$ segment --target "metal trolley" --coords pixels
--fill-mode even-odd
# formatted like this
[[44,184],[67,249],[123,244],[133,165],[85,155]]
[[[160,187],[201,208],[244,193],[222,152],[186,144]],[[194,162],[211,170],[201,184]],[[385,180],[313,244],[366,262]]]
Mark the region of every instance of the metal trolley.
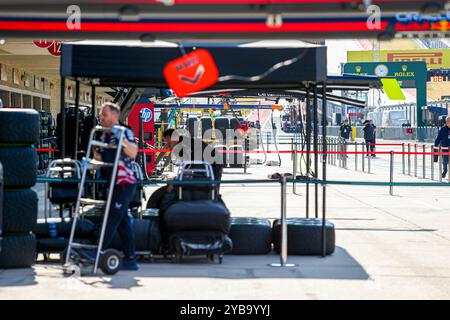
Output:
[[[63,269],[65,274],[74,274],[78,269],[81,275],[92,273],[96,274],[99,267],[105,274],[112,275],[119,271],[122,263],[122,256],[120,252],[114,249],[110,249],[102,250],[103,243],[114,189],[120,156],[125,133],[125,127],[119,126],[115,126],[111,129],[98,126],[92,130],[86,155],[83,159],[83,165],[82,176],[76,204],[75,213],[68,246],[65,256]],[[91,245],[74,242],[75,233],[77,222],[82,216],[81,208],[86,205],[91,205],[101,208],[104,212],[99,241],[97,245]],[[108,167],[112,168],[112,178],[109,183],[109,187],[106,201],[89,198],[83,198],[84,194],[86,176],[88,171],[101,169],[99,168]],[[93,147],[109,149],[115,149],[116,151],[114,163],[107,163],[89,158],[93,150]],[[117,144],[109,144],[95,139],[97,132],[110,132],[116,136],[118,140]],[[94,260],[80,249],[85,249],[96,250],[96,256]]]

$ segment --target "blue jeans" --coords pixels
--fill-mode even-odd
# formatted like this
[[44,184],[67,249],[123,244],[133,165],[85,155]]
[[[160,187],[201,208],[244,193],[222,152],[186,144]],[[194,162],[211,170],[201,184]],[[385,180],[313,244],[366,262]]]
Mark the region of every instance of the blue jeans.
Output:
[[136,184],[127,184],[120,186],[115,186],[111,203],[103,244],[103,248],[108,248],[112,243],[115,233],[118,232],[120,237],[125,258],[131,259],[135,257],[135,236],[130,219],[128,215],[128,209],[136,190]]

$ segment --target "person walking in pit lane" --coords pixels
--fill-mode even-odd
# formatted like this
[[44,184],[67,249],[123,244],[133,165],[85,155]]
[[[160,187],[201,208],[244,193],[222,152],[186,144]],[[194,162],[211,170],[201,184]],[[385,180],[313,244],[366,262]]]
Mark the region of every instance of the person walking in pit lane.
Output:
[[365,143],[366,143],[367,155],[367,157],[370,157],[372,152],[374,151],[374,129],[369,120],[365,120],[363,123],[364,127],[362,130],[363,130]]
[[[132,227],[131,221],[128,215],[128,209],[136,191],[136,185],[137,181],[132,168],[132,161],[136,158],[138,150],[132,130],[126,127],[124,140],[117,171],[116,182],[113,193],[110,210],[103,243],[103,249],[108,248],[111,244],[116,233],[120,236],[124,258],[122,264],[121,270],[129,270],[134,271],[139,269],[136,258],[135,247],[135,236]],[[107,103],[102,106],[100,117],[100,124],[106,128],[112,128],[120,125],[119,121],[120,115],[120,107],[112,103]],[[98,148],[95,152],[95,159],[101,161],[109,163],[115,163],[116,150],[108,148]],[[103,143],[117,145],[118,139],[113,132],[105,132],[100,139]],[[113,167],[106,167],[101,169],[100,174],[100,178],[108,181],[113,178],[112,175]],[[88,256],[95,260],[96,255],[95,251],[86,249],[80,249]]]
[[[440,130],[434,144],[435,147],[441,146],[442,148],[442,152],[447,152],[449,151],[450,143],[450,116],[446,116],[446,125],[440,129]],[[449,159],[449,155],[444,155],[443,158],[443,167],[442,178],[445,178],[448,172]]]
[[[343,142],[343,152],[347,152],[347,145],[350,139],[351,131],[352,133],[352,128],[349,124],[348,118],[347,120],[346,118],[340,128],[339,132],[339,136],[342,138]],[[345,153],[343,156],[343,158],[347,158],[348,157]]]

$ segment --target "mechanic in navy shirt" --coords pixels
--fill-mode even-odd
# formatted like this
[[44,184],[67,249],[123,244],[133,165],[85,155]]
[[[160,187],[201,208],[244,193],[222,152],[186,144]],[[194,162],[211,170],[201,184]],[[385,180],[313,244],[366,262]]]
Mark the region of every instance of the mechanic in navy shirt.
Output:
[[[108,248],[111,244],[116,233],[120,235],[124,257],[121,270],[138,270],[138,265],[136,261],[135,246],[135,236],[132,227],[130,218],[128,215],[128,209],[135,193],[137,180],[132,169],[132,163],[137,155],[138,149],[135,141],[135,137],[131,129],[127,127],[125,128],[121,152],[118,165],[116,177],[112,177],[112,168],[102,168],[101,172],[101,179],[108,180],[116,178],[103,244],[103,248]],[[120,126],[119,120],[120,116],[120,107],[112,103],[105,103],[102,107],[100,115],[100,124],[106,128],[112,128],[115,126]],[[98,148],[95,153],[95,159],[109,163],[114,163],[117,149],[103,148]],[[105,132],[100,139],[103,142],[114,145],[118,144],[118,137],[114,131],[112,132]]]
[[[446,116],[446,124],[445,126],[441,128],[437,137],[434,144],[436,147],[440,145],[442,148],[442,152],[447,152],[449,151],[450,143],[450,116]],[[444,155],[443,158],[443,169],[442,176],[444,179],[448,171],[449,157],[448,155]]]

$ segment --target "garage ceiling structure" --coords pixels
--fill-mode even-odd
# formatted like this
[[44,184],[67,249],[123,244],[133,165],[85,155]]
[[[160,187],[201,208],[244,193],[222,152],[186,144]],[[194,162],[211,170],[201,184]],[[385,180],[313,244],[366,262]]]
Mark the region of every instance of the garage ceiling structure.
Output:
[[[371,76],[350,75],[338,76],[327,76],[326,67],[326,47],[313,45],[300,41],[265,41],[234,43],[187,42],[179,43],[164,42],[142,43],[138,41],[80,41],[62,44],[61,76],[67,79],[77,80],[86,85],[98,87],[125,87],[131,89],[121,103],[125,118],[140,94],[160,96],[162,89],[169,88],[162,72],[167,63],[198,48],[208,49],[215,61],[219,70],[219,81],[215,85],[203,91],[191,94],[192,97],[216,97],[220,96],[265,98],[272,97],[305,97],[308,89],[316,85],[320,91],[326,81],[328,100],[364,108],[365,102],[331,94],[333,90],[349,90],[366,91],[372,88],[383,89],[380,78]],[[295,58],[293,63],[269,73],[257,81],[242,80],[265,72],[275,65]],[[318,92],[318,98],[322,99],[322,94]],[[227,81],[220,80],[227,77]]]
[[[29,0],[5,1],[0,2],[0,37],[26,37],[58,39],[132,39],[145,41],[162,40],[180,40],[217,39],[229,40],[246,39],[251,40],[275,38],[290,39],[373,38],[389,39],[395,37],[449,37],[449,26],[448,2],[444,0],[425,1],[421,0],[225,0],[133,0],[123,1],[115,0],[75,1],[77,7],[73,7],[74,1],[62,0],[45,0],[37,2]],[[369,5],[378,5],[381,15],[378,25],[373,25],[374,20],[368,18],[377,11],[368,10]]]

